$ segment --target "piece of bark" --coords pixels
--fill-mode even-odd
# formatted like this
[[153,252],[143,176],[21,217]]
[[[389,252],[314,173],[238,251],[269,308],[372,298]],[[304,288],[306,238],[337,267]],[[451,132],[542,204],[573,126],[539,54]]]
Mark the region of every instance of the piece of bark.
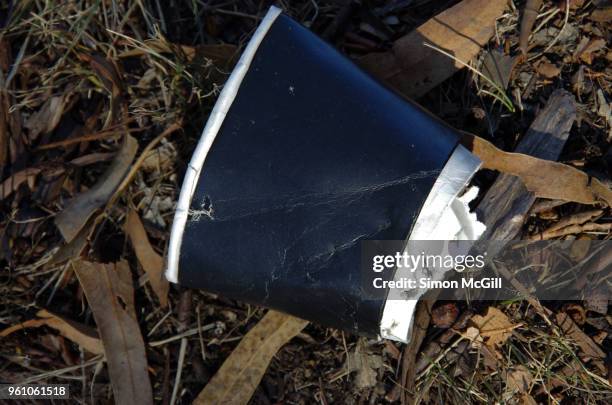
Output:
[[[509,241],[517,235],[535,199],[518,178],[501,173],[476,209],[480,221],[486,225],[487,230],[481,239],[505,240]],[[515,151],[545,159],[556,160],[564,146],[576,116],[576,111],[573,96],[566,91],[560,90],[552,94],[546,106],[540,113]],[[416,385],[416,358],[427,331],[431,316],[431,309],[438,295],[434,290],[430,295],[420,301],[415,312],[410,342],[406,347],[403,354],[401,379],[404,389],[401,394],[401,404],[414,403],[418,394],[415,389]]]
[[[529,211],[535,200],[533,193],[528,192],[523,184],[517,177],[505,174],[500,174],[493,185],[488,191],[476,210],[479,220],[488,227],[481,239],[498,240],[510,240],[517,236]],[[547,160],[557,160],[569,136],[569,132],[576,117],[576,109],[573,95],[563,90],[557,90],[550,97],[546,105],[538,115],[514,152],[530,155]]]

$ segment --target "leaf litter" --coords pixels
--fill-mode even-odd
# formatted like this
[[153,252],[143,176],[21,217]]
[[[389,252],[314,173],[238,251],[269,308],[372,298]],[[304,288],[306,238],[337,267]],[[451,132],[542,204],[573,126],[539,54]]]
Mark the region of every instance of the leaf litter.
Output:
[[[148,3],[97,8],[70,2],[53,8],[48,3],[17,2],[0,41],[0,69],[8,84],[0,94],[0,161],[4,167],[1,180],[6,218],[0,227],[4,256],[11,276],[2,288],[1,328],[18,328],[3,339],[8,366],[2,373],[3,380],[19,382],[31,377],[55,383],[62,374],[79,381],[71,391],[80,396],[82,375],[94,382],[85,396],[108,397],[119,387],[114,399],[126,392],[109,358],[107,366],[112,384],[103,384],[94,363],[77,359],[78,371],[70,370],[71,361],[40,350],[35,338],[64,336],[93,355],[84,336],[98,336],[105,349],[112,347],[112,357],[123,351],[98,321],[107,311],[82,299],[82,291],[71,269],[84,260],[105,273],[129,270],[123,259],[149,273],[124,234],[126,216],[135,208],[145,227],[148,268],[158,269],[181,176],[181,169],[198,137],[204,117],[245,39],[262,10],[246,5],[237,13],[216,5],[204,10],[189,2],[169,10],[164,3],[157,9]],[[316,13],[314,2],[305,1],[290,7],[293,16],[309,23],[314,32],[324,34],[351,58],[372,61],[401,93],[421,96],[419,101],[449,123],[492,140],[498,149],[511,151],[553,87],[571,87],[581,106],[582,121],[572,129],[564,161],[605,185],[606,139],[609,143],[609,45],[602,46],[601,38],[609,38],[605,9],[594,2],[571,2],[568,22],[564,6],[545,1],[535,14],[526,55],[528,62],[518,63],[500,77],[483,68],[484,55],[493,54],[505,61],[518,56],[522,3],[462,1],[449,8],[430,2],[396,2],[390,8],[322,3],[326,13]],[[599,356],[590,357],[609,342],[601,333],[609,306],[600,300],[586,303],[587,320],[580,326],[569,315],[561,323],[568,331],[543,325],[538,314],[525,304],[495,304],[515,327],[507,337],[471,321],[470,308],[458,304],[459,317],[449,329],[450,312],[423,333],[425,342],[414,389],[425,399],[452,402],[494,401],[507,389],[525,403],[565,401],[597,402],[611,390]],[[148,369],[151,393],[169,403],[172,381],[178,381],[176,401],[187,403],[198,395],[244,334],[256,328],[261,311],[202,292],[194,292],[195,315],[184,317],[190,311],[177,309],[178,291],[169,289],[167,310],[160,305],[164,295],[132,284],[132,293],[123,292],[117,300],[137,339],[140,379]],[[252,402],[379,402],[384,398],[405,398],[400,364],[408,346],[400,346],[401,356],[384,354],[376,344],[357,351],[358,338],[311,324],[283,344],[269,341],[260,350],[280,350],[257,364],[260,385],[251,380],[242,401],[253,393]],[[53,214],[61,213],[70,201],[97,186],[128,132],[142,147],[178,122],[186,122],[183,136],[167,141],[176,154],[160,150],[156,158],[157,142],[140,157],[102,204],[83,211],[89,219],[74,219],[72,241],[68,245],[53,224]],[[546,220],[534,214],[525,226],[526,235],[538,235],[556,226],[554,238],[578,237],[591,229],[605,229],[609,212],[604,199],[584,197],[585,191],[597,194],[580,182],[580,191]],[[347,358],[358,354],[366,365],[375,359],[362,390],[355,389],[358,370],[329,383],[327,376],[345,368]],[[463,61],[505,89],[520,114],[498,109],[485,80],[456,60]],[[26,231],[12,221],[33,205],[43,209]],[[50,189],[42,187],[51,172],[49,162],[60,163],[61,174]],[[602,209],[604,214],[563,226],[576,213]],[[184,378],[176,380],[181,334],[189,333],[180,365]],[[424,32],[432,45],[450,52],[454,59],[422,46]],[[556,182],[538,195],[564,195]],[[443,23],[475,40],[477,44],[449,33]],[[37,377],[30,364],[54,374]],[[476,351],[460,334],[473,335]],[[532,376],[530,392],[519,392],[530,380],[524,369]],[[594,272],[605,268],[608,259],[603,256]],[[49,260],[59,248],[63,260]],[[81,326],[98,331],[82,335]],[[46,53],[33,53],[37,46],[45,46]],[[184,318],[185,329],[179,329],[177,318]],[[18,325],[32,325],[27,335]],[[563,313],[560,306],[552,306],[553,313]],[[476,310],[486,319],[490,310]],[[23,311],[34,304],[36,312]],[[585,362],[576,359],[574,347]],[[235,365],[247,368],[241,359]]]

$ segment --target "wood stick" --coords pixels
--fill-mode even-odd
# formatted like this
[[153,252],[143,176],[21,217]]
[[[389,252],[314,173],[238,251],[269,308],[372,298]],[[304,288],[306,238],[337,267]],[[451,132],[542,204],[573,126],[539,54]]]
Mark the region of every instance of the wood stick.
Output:
[[[510,241],[517,236],[536,198],[531,192],[527,191],[519,179],[510,175],[500,174],[476,209],[479,220],[487,226],[487,230],[481,239]],[[563,90],[557,90],[550,97],[545,107],[538,115],[517,147],[515,152],[527,154],[544,159],[557,160],[567,140],[572,125],[576,117],[576,111],[573,95]],[[435,301],[435,295],[421,300],[416,310],[410,343],[406,347],[403,353],[401,382],[404,388],[401,395],[401,404],[413,404],[419,396],[415,393],[416,379],[416,360],[431,318],[431,309]]]
[[[481,239],[498,240],[511,240],[517,236],[529,211],[535,200],[535,196],[526,190],[521,181],[512,175],[500,174],[479,205],[476,210],[479,220],[486,225],[487,229]],[[564,90],[557,90],[550,97],[545,107],[538,115],[514,152],[530,155],[547,160],[557,160],[567,140],[569,132],[576,117],[576,109],[573,96]]]

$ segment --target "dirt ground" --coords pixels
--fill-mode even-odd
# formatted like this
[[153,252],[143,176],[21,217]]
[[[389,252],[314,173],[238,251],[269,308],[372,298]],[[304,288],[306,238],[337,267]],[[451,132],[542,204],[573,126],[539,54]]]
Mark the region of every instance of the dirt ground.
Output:
[[[96,281],[74,269],[82,263],[119,263],[132,282],[123,307],[137,319],[133,324],[145,354],[154,403],[191,403],[240,341],[266,310],[201,291],[148,281],[161,268],[177,199],[185,169],[208,115],[241,50],[272,2],[266,1],[97,1],[78,2],[0,1],[0,310],[0,382],[69,384],[73,403],[115,403],[113,388],[104,356],[118,355],[100,330],[92,297]],[[525,1],[510,1],[494,23],[494,34],[470,64],[498,85],[493,88],[471,69],[460,69],[416,101],[453,127],[479,135],[512,152],[554,90],[565,89],[575,97],[578,115],[559,161],[584,171],[609,186],[612,173],[611,34],[612,5],[607,0],[545,1],[537,8],[526,54],[521,54],[519,39]],[[409,397],[421,403],[610,403],[612,399],[612,319],[607,300],[543,303],[555,320],[567,315],[573,331],[546,322],[530,302],[438,302],[417,358],[415,386]],[[402,359],[408,346],[396,342],[371,340],[310,324],[275,355],[250,402],[254,404],[377,404],[400,402],[405,385]],[[410,0],[404,1],[299,0],[275,3],[359,64],[369,54],[388,51],[397,40],[459,1]],[[570,202],[529,215],[518,238],[539,234],[558,222],[594,208]],[[601,225],[595,231],[580,227],[563,237],[610,240],[610,207],[600,206],[589,222]],[[494,347],[469,336],[481,319],[493,318],[510,328]],[[484,193],[498,175],[485,169],[473,181]],[[487,59],[493,58],[508,69],[497,78],[486,73]],[[75,208],[70,199],[88,192],[91,198]],[[118,150],[134,158],[118,163]],[[136,140],[130,150],[126,137]]]

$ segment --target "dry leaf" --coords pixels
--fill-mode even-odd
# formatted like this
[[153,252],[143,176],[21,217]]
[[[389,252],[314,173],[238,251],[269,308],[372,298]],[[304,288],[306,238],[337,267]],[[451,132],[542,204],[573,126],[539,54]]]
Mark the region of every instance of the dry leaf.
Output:
[[62,116],[65,110],[72,98],[70,94],[67,92],[61,95],[50,97],[37,112],[31,115],[24,125],[29,131],[28,135],[30,142],[31,142],[37,139],[39,135],[49,133],[55,129],[59,123]]
[[597,90],[596,97],[598,107],[597,114],[606,121],[608,128],[608,139],[607,137],[608,142],[612,142],[612,104],[607,101],[603,91],[601,88]]
[[346,365],[344,368],[351,372],[357,372],[355,380],[355,384],[358,389],[370,388],[376,385],[378,378],[377,370],[383,367],[382,357],[379,355],[375,355],[368,352],[365,339],[360,338],[357,343],[353,352],[349,353]]
[[545,60],[544,60],[538,64],[536,68],[537,72],[544,77],[549,79],[557,77],[560,73],[561,69],[555,65]]
[[168,298],[169,284],[163,275],[164,262],[162,257],[155,251],[151,245],[144,227],[136,211],[130,210],[126,219],[126,233],[129,237],[139,262],[148,276],[150,284],[158,298],[162,307],[167,307],[168,303]]
[[530,394],[526,393],[521,393],[520,398],[519,396],[520,402],[518,402],[522,405],[536,405],[538,404],[535,400]]
[[591,14],[588,18],[593,21],[598,22],[607,22],[612,21],[612,7],[606,7],[599,9],[593,10]]
[[487,51],[483,61],[482,73],[501,88],[505,90],[508,86],[512,72],[516,64],[517,59],[513,57],[506,55],[498,50]]
[[94,70],[104,85],[107,91],[115,97],[119,96],[123,91],[123,84],[121,76],[117,67],[113,62],[99,55],[91,54],[78,54],[79,59],[83,60],[89,63],[90,67]]
[[82,287],[96,322],[103,344],[108,366],[108,370],[113,389],[115,403],[124,404],[153,404],[152,391],[148,373],[147,361],[144,343],[135,314],[133,282],[128,263],[124,260],[117,263],[106,264],[83,261],[78,261],[73,264],[75,272]]
[[112,153],[101,152],[97,153],[93,153],[86,155],[80,156],[70,161],[70,165],[81,166],[85,166],[89,165],[103,161],[107,161],[112,159],[115,155]]
[[[540,233],[532,235],[531,239],[538,240],[546,240],[565,235],[576,233],[575,230],[579,230],[583,228],[581,227],[576,228],[576,226],[580,226],[601,216],[604,211],[599,209],[596,209],[574,214],[564,218]],[[585,241],[586,242],[577,242],[572,244],[572,248],[577,250],[576,254],[578,254],[585,249],[588,253],[589,243]]]
[[580,348],[582,353],[588,358],[598,360],[604,359],[606,355],[600,347],[576,325],[569,315],[563,312],[556,313],[556,322],[564,333],[573,340]]
[[580,225],[572,225],[558,230],[548,231],[548,230],[541,233],[535,234],[530,236],[529,239],[534,240],[547,240],[555,238],[562,237],[568,235],[573,235],[582,233],[587,232],[596,232],[607,233],[612,230],[612,223],[605,223],[601,224],[599,223],[590,222]]
[[533,382],[533,378],[531,374],[527,368],[521,364],[517,366],[513,367],[505,372],[506,389],[510,392],[515,392],[528,393]]
[[105,88],[111,95],[110,101],[111,105],[111,121],[114,122],[127,110],[123,104],[122,95],[124,91],[123,86],[123,80],[117,66],[114,61],[107,59],[102,56],[93,54],[78,54],[79,58],[89,63],[89,65],[103,84]]
[[93,187],[73,198],[66,206],[55,218],[55,223],[65,240],[69,242],[75,237],[88,220],[94,211],[106,203],[125,176],[128,171],[136,153],[138,146],[137,142],[131,135],[126,135],[125,141],[113,162]]
[[91,218],[71,241],[61,246],[46,265],[46,267],[53,266],[66,261],[78,259],[85,248],[86,247],[92,232],[94,230],[95,218]]
[[472,348],[478,349],[482,355],[483,363],[486,369],[494,370],[498,368],[497,358],[495,354],[497,349],[493,348],[490,349],[484,342],[484,339],[480,332],[478,327],[469,326],[464,333],[460,333],[462,337],[468,339]]
[[466,134],[462,142],[477,156],[481,159],[484,168],[498,171],[519,177],[529,191],[533,192],[537,197],[577,202],[584,204],[606,203],[608,206],[612,206],[612,191],[596,178],[590,177],[585,173],[570,166],[555,162],[549,161],[518,153],[503,152],[488,141],[470,134]]
[[270,310],[244,337],[203,390],[200,393],[193,403],[194,405],[203,404],[247,404],[261,380],[272,358],[282,346],[294,337],[309,323],[301,319]]
[[6,198],[16,191],[20,185],[26,182],[29,184],[32,184],[35,178],[42,170],[38,168],[26,168],[16,173],[11,175],[3,181],[0,187],[0,200]]
[[33,319],[25,321],[0,331],[0,337],[5,337],[19,330],[30,328],[37,328],[43,326],[47,326],[56,330],[63,336],[79,345],[89,352],[99,355],[104,354],[104,349],[102,343],[94,329],[74,321],[67,319],[43,309],[37,312],[38,319]]
[[541,7],[543,0],[527,0],[523,13],[521,20],[520,28],[519,43],[519,47],[523,55],[526,55],[528,50],[528,41],[532,31],[532,29],[537,17],[540,6]]
[[572,243],[569,255],[571,259],[575,262],[579,262],[584,259],[589,252],[590,251],[592,238],[590,235],[582,235],[577,238],[577,242]]
[[450,328],[453,324],[459,315],[459,311],[455,303],[448,303],[435,307],[432,311],[432,321],[434,325],[440,328]]
[[470,321],[478,330],[480,336],[484,339],[484,343],[492,349],[494,349],[504,344],[507,339],[512,335],[512,330],[521,325],[519,324],[513,324],[510,320],[502,311],[494,307],[489,307],[485,315],[484,316],[476,315],[472,317]]
[[464,0],[458,4],[435,16],[412,32],[397,40],[389,52],[370,54],[361,59],[360,64],[374,75],[406,96],[418,98],[441,83],[464,66],[460,63],[423,44],[428,43],[444,50],[463,62],[468,63],[490,39],[494,32],[495,19],[500,16],[506,6],[506,0]]
[[605,212],[600,209],[594,209],[574,214],[570,216],[565,217],[549,228],[548,230],[552,231],[561,229],[572,225],[576,225],[583,224],[587,222],[591,221],[601,216]]
[[574,55],[574,59],[580,59],[586,63],[590,65],[593,59],[593,53],[594,53],[602,49],[606,46],[606,42],[604,38],[599,38],[589,39],[585,37],[581,41],[578,46]]
[[466,331],[462,334],[463,337],[469,340],[473,343],[473,347],[479,347],[479,343],[482,343],[483,341],[478,328],[473,326],[469,326],[471,327],[467,327]]

